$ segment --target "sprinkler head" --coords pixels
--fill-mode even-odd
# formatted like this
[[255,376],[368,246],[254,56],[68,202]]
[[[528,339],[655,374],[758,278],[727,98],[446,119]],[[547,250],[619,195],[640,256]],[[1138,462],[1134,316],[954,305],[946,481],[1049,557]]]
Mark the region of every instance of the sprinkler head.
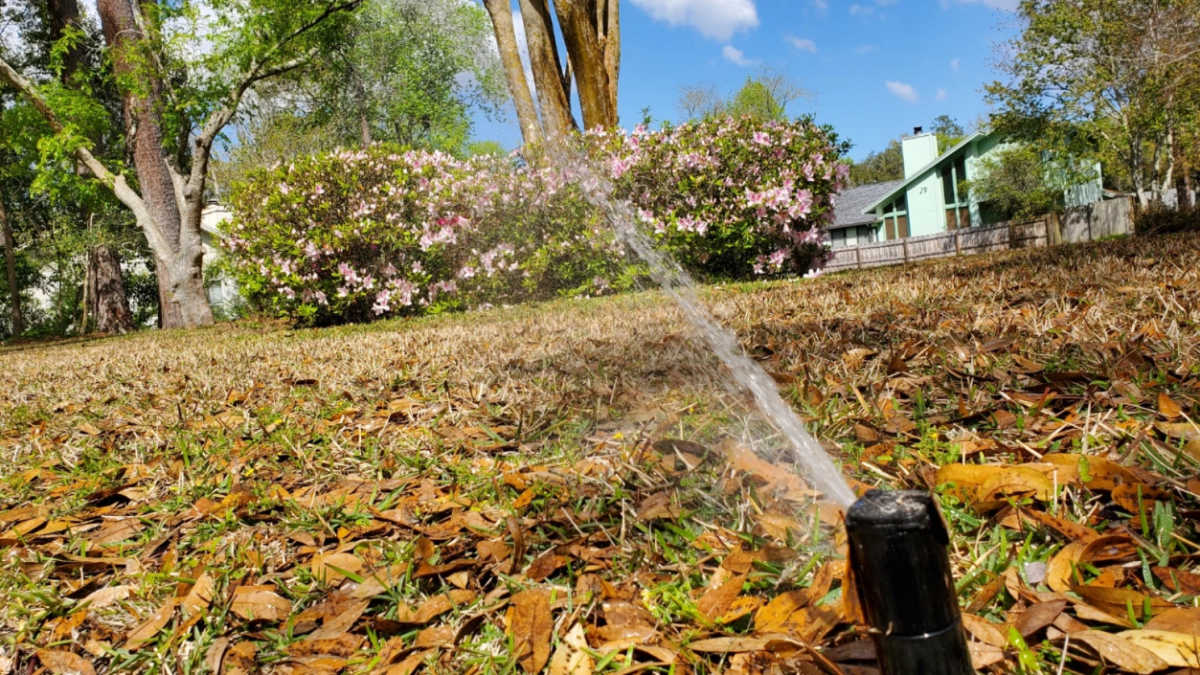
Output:
[[851,506],[845,519],[852,553],[850,557],[864,614],[877,648],[879,662],[884,675],[970,675],[974,673],[958,606],[948,555],[949,534],[932,495],[918,491],[891,491],[873,490]]

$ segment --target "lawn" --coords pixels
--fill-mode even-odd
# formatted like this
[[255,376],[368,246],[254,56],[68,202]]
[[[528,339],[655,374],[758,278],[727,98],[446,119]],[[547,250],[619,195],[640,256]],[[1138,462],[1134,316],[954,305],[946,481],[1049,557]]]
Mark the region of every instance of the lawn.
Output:
[[[844,539],[837,510],[814,499],[786,448],[727,381],[662,294],[647,293],[319,330],[251,320],[188,333],[148,332],[123,337],[0,347],[0,673],[17,672],[408,673],[874,673],[873,651],[842,592]],[[1197,663],[1200,480],[1195,479],[1200,443],[1200,236],[1172,236],[1023,251],[791,281],[707,288],[702,297],[768,371],[856,487],[937,489],[953,537],[951,554],[974,656],[981,672],[1072,673],[1168,672]]]

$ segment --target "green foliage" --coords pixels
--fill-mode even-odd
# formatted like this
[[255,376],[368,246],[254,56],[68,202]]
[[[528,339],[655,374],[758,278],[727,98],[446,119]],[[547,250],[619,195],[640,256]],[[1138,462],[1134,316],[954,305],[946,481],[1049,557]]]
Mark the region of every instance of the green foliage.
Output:
[[962,126],[954,119],[947,115],[939,115],[933,122],[929,130],[936,135],[938,139],[938,148],[939,153],[943,153],[959,143],[967,136],[966,132]]
[[746,82],[728,103],[725,110],[727,114],[736,117],[747,116],[759,122],[776,121],[785,121],[787,116],[784,107],[778,102],[770,89],[761,81],[752,77],[748,77]]
[[850,170],[851,185],[860,186],[904,179],[904,173],[902,149],[900,142],[892,139],[885,150],[871,152],[864,161],[852,164]]
[[1028,145],[1018,145],[1002,149],[981,160],[978,166],[976,180],[963,184],[964,189],[971,190],[992,216],[989,220],[995,222],[1011,220],[1030,220],[1054,210],[1058,206],[1061,193],[1048,183],[1046,176],[1047,170],[1038,151]]

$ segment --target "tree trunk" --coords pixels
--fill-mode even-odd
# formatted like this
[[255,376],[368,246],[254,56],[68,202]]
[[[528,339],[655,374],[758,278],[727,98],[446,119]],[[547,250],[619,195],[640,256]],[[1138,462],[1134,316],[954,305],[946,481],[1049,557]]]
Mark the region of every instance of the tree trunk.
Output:
[[[597,22],[601,29],[601,46],[610,89],[609,95],[612,108],[616,115],[618,98],[618,89],[620,69],[621,41],[619,7],[619,0],[600,0],[597,9]],[[613,119],[614,125],[618,122],[619,116]]]
[[543,136],[541,124],[537,115],[537,109],[529,88],[516,39],[510,0],[484,0],[484,5],[490,14],[510,93],[513,99],[525,144],[535,144],[541,142]]
[[203,290],[198,216],[189,219],[187,236],[183,236],[183,204],[179,204],[175,182],[165,154],[163,126],[160,112],[163,108],[163,84],[144,64],[145,55],[138,53],[138,43],[144,39],[135,14],[137,7],[128,0],[98,0],[98,7],[106,42],[112,50],[114,69],[119,77],[129,78],[136,84],[122,91],[123,105],[141,194],[147,217],[162,235],[168,250],[155,250],[160,302],[160,326],[164,328],[188,328],[212,323],[213,319]]
[[97,331],[104,333],[121,334],[133,331],[136,327],[129,307],[121,269],[121,261],[117,251],[112,245],[102,244],[93,248],[89,255],[90,313],[94,318]]
[[[606,40],[602,37],[606,26],[597,23],[600,11],[597,0],[556,0],[555,8],[575,75],[585,128],[591,130],[598,128],[611,128],[616,126],[617,116],[613,94],[614,87],[610,85],[609,72],[605,50]],[[607,21],[607,12],[603,18]]]
[[12,337],[19,337],[24,331],[23,316],[21,310],[21,301],[16,272],[15,241],[12,230],[7,218],[2,199],[0,199],[0,232],[2,232],[4,243],[10,306],[11,326]]
[[[80,19],[81,13],[77,0],[43,0],[48,17],[49,26],[55,42],[63,37],[68,28],[76,30],[81,30]],[[73,44],[63,53],[61,78],[64,84],[70,86],[77,72],[83,64],[86,57],[86,46],[78,41]]]
[[578,127],[572,113],[568,89],[564,81],[564,74],[559,57],[553,22],[546,0],[520,0],[523,21],[525,26],[532,70],[546,136],[551,139],[565,138]]

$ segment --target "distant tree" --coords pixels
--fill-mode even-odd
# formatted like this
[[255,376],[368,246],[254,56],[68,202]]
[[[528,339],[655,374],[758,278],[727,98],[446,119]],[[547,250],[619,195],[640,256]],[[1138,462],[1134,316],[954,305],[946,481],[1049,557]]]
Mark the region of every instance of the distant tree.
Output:
[[999,108],[993,126],[1011,136],[1042,147],[1105,160],[1136,191],[1143,206],[1158,199],[1172,181],[1182,157],[1180,140],[1187,137],[1189,121],[1195,119],[1200,66],[1200,0],[1022,0],[1017,11],[1020,34],[1000,49],[999,69],[1006,77],[987,86],[988,100]]
[[207,195],[210,161],[216,139],[239,112],[247,94],[269,80],[304,68],[319,53],[335,48],[344,34],[344,20],[363,0],[312,0],[302,3],[280,0],[210,0],[201,7],[194,0],[179,0],[169,3],[98,0],[97,6],[110,59],[123,100],[125,127],[137,178],[136,186],[118,163],[105,162],[76,131],[74,118],[79,106],[96,102],[86,91],[63,101],[31,72],[28,77],[0,59],[0,77],[33,104],[49,126],[54,141],[43,145],[58,152],[72,169],[79,164],[131,211],[153,252],[160,285],[160,315],[164,327],[185,328],[214,322],[203,281],[200,221]]
[[871,152],[864,161],[852,164],[850,170],[850,178],[854,187],[904,179],[904,172],[902,148],[900,142],[892,139],[885,150]]
[[939,153],[944,153],[952,147],[962,141],[967,135],[963,127],[954,119],[947,115],[941,115],[934,119],[930,129],[938,138]]
[[483,156],[491,156],[502,157],[508,154],[499,142],[490,140],[474,141],[467,143],[465,153],[468,157]]
[[1040,153],[1031,146],[1022,144],[1007,148],[981,160],[976,179],[963,185],[962,189],[972,191],[975,197],[987,207],[998,220],[1030,220],[1056,209],[1061,191],[1053,189],[1046,181],[1046,169]]
[[487,13],[480,6],[458,0],[371,0],[357,13],[340,48],[320,55],[294,86],[282,88],[279,94],[291,109],[307,110],[310,124],[336,137],[340,143],[369,144],[374,141],[392,142],[416,148],[461,152],[471,132],[473,109],[494,115],[509,98]]
[[742,87],[726,100],[712,84],[686,85],[680,88],[680,96],[675,106],[687,120],[706,119],[721,115],[749,116],[762,121],[785,121],[789,119],[788,110],[789,106],[799,100],[813,100],[814,96],[798,82],[787,75],[769,68],[762,68],[756,75],[748,76]]

